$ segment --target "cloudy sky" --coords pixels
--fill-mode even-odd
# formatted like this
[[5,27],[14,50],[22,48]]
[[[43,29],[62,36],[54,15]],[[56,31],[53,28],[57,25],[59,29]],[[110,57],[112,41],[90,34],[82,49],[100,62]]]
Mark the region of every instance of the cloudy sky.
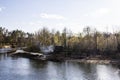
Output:
[[98,29],[96,30],[102,31],[106,31],[106,27],[107,28],[111,31],[112,31],[120,30],[120,0],[0,0],[0,26],[4,27],[10,30],[16,29],[20,29],[25,31],[27,32],[31,32],[38,31],[36,30],[43,28],[41,27],[46,27],[50,29],[60,30],[60,31],[65,27],[72,30],[73,32],[77,32],[82,31],[83,27],[88,26],[94,27]]

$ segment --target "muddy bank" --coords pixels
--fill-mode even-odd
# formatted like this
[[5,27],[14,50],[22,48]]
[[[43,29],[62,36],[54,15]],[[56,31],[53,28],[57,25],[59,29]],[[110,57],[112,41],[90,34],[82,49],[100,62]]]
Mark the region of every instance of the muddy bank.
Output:
[[120,64],[120,60],[94,60],[82,59],[69,59],[65,61],[71,61],[75,62],[86,63],[99,64]]
[[54,54],[50,55],[45,55],[41,53],[26,52],[26,51],[21,50],[17,50],[17,51],[9,55],[13,56],[17,56],[26,57],[32,59],[44,61],[72,61],[76,62],[85,63],[100,64],[120,64],[120,59],[102,59],[94,57],[95,58],[91,57],[93,58],[76,58],[78,59],[66,57],[65,56],[63,53],[59,54],[56,54],[52,55]]

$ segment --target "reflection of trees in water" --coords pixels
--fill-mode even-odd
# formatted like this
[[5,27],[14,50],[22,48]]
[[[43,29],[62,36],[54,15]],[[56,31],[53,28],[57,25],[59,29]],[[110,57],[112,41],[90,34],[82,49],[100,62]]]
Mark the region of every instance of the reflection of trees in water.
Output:
[[96,76],[96,68],[95,70],[96,66],[95,64],[89,64],[81,63],[83,64],[79,63],[79,65],[84,72],[84,75],[85,79],[91,80],[95,80]]
[[65,73],[66,80],[75,80],[84,79],[82,80],[86,79],[84,77],[84,72],[79,65],[75,62],[71,62],[67,61],[65,65],[65,69],[67,69],[65,71],[66,75]]
[[29,62],[30,62],[30,66],[33,68],[40,69],[46,68],[47,64],[47,62],[46,61],[34,60],[30,59]]
[[63,73],[65,73],[64,70],[65,67],[63,62],[53,62],[49,61],[47,66],[46,71],[47,74],[45,75],[49,78],[46,80],[65,80],[64,77],[65,74]]
[[98,65],[96,66],[96,70],[97,78],[96,76],[97,80],[120,80],[120,78],[119,69],[114,67],[110,65]]
[[7,58],[7,54],[5,53],[0,53],[0,60],[6,59]]
[[95,65],[90,64],[86,64],[77,62],[67,62],[66,70],[67,69],[66,71],[67,75],[68,76],[66,76],[68,80],[70,79],[71,80],[75,80],[73,79],[77,80],[81,79],[86,80],[95,80],[95,75],[96,77],[95,73],[96,73],[95,69]]
[[[83,62],[83,64],[75,62],[68,62],[66,63],[67,67],[66,65],[66,72],[65,70],[66,73],[65,78],[66,76],[66,80],[80,80],[78,79],[87,80],[120,80],[120,70],[119,69],[114,67],[114,66],[109,65],[105,65],[93,64],[84,64]],[[113,77],[114,75],[114,79]]]
[[115,69],[120,69],[120,64],[114,64],[110,66],[117,68]]

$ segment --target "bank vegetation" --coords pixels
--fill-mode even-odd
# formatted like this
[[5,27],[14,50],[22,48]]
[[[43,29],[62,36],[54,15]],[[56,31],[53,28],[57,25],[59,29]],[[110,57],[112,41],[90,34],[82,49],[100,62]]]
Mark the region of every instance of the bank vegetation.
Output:
[[43,28],[39,30],[34,33],[27,33],[21,30],[17,30],[9,31],[10,30],[3,28],[5,27],[0,27],[0,46],[1,48],[6,45],[10,45],[10,46],[15,48],[16,47],[27,47],[27,50],[35,52],[40,52],[38,47],[41,46],[50,46],[48,45],[60,46],[64,47],[64,50],[63,50],[66,57],[75,58],[80,58],[84,57],[88,58],[92,57],[91,58],[107,59],[105,58],[112,59],[119,59],[120,57],[120,31],[114,32],[108,32],[106,29],[106,32],[101,32],[88,26],[83,29],[83,32],[82,32],[75,34],[72,31],[65,28],[64,29],[62,32],[53,30],[50,31],[49,29],[45,28]]

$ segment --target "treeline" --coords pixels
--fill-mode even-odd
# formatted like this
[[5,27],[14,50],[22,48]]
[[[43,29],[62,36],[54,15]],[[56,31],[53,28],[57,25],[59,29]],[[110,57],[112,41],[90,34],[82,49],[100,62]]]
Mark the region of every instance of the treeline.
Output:
[[35,41],[37,41],[41,44],[39,45],[48,45],[63,46],[64,48],[67,52],[67,56],[74,55],[90,56],[97,55],[111,56],[113,57],[120,56],[120,54],[118,54],[120,51],[120,32],[116,32],[112,33],[108,32],[100,32],[95,29],[93,29],[89,27],[85,27],[83,30],[83,32],[76,34],[72,33],[72,31],[66,29],[66,27],[62,32],[51,30],[53,31],[50,31],[46,28],[44,28],[36,32],[34,36],[35,36]]
[[49,29],[45,28],[43,28],[34,33],[26,33],[20,30],[18,30],[8,31],[7,29],[0,27],[0,46],[2,46],[8,44],[17,47],[28,47],[33,45],[37,45],[39,46],[43,45],[46,46],[50,45],[59,46],[63,46],[66,51],[67,51],[67,55],[69,55],[78,54],[87,56],[94,55],[115,55],[120,52],[120,32],[116,32],[112,33],[108,32],[100,32],[95,29],[93,29],[89,27],[85,27],[81,33],[75,34],[71,31],[65,28],[62,32],[53,30],[50,31]]
[[8,31],[8,29],[1,27],[0,28],[0,47],[3,47],[5,45],[10,45],[12,47],[23,47],[27,46],[32,45],[33,38],[34,34],[30,33],[26,33],[20,30],[19,30]]

